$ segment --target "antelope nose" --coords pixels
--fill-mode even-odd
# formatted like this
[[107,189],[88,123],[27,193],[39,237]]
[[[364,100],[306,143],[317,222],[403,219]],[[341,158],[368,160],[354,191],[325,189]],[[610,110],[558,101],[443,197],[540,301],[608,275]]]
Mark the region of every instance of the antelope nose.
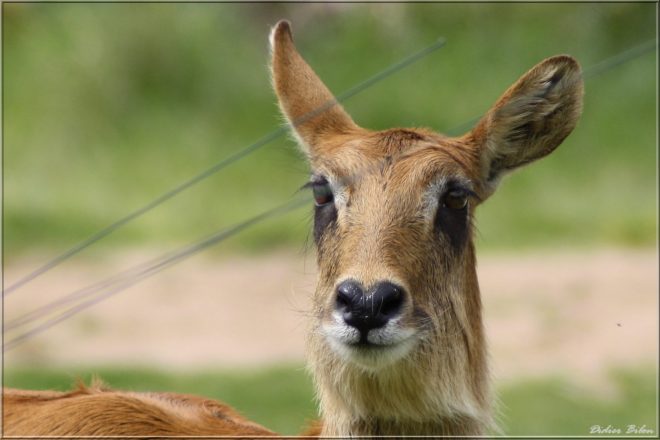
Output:
[[390,282],[382,282],[375,284],[366,295],[359,283],[351,280],[343,281],[337,288],[336,309],[341,315],[345,323],[359,330],[364,341],[370,330],[384,326],[390,320],[400,314],[404,300],[404,289]]

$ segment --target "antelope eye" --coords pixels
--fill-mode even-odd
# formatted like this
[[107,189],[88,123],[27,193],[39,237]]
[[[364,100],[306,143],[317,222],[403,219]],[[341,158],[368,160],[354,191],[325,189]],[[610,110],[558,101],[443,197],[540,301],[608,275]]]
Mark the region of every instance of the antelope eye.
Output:
[[330,185],[324,178],[323,180],[312,182],[312,188],[313,194],[315,201],[316,206],[323,206],[333,202],[334,198]]
[[461,189],[454,189],[447,192],[443,200],[443,206],[453,210],[461,210],[467,207],[468,199],[468,193]]

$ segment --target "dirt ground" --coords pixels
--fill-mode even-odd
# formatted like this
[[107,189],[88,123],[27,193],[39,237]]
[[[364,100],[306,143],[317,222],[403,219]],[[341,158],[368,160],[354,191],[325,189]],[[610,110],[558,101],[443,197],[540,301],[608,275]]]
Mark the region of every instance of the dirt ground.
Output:
[[[312,255],[281,252],[264,256],[220,258],[195,257],[102,302],[5,353],[5,366],[36,365],[79,367],[90,365],[138,365],[169,369],[257,367],[284,362],[303,362],[305,322],[310,293],[314,290],[315,265]],[[495,380],[509,380],[559,373],[582,381],[599,382],[611,368],[655,364],[658,357],[658,258],[655,250],[607,250],[534,253],[480,254],[478,269]],[[7,297],[4,306],[5,323],[45,303],[155,255],[140,251],[66,264]],[[5,267],[6,286],[44,261],[32,257]],[[7,331],[5,343],[18,335],[19,331]]]

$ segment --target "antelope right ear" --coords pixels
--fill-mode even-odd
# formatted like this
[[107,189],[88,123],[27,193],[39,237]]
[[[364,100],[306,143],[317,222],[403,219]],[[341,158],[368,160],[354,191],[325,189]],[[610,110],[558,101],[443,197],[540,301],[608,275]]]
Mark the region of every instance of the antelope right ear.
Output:
[[509,88],[473,129],[471,134],[481,162],[481,176],[486,196],[493,192],[501,176],[507,172],[543,157],[555,150],[574,128],[581,114],[583,98],[583,81],[579,64],[571,56],[561,55],[546,59],[531,69]]
[[296,134],[301,147],[308,156],[313,156],[315,149],[323,138],[348,132],[357,127],[350,117],[336,100],[333,95],[299,54],[294,45],[289,21],[283,20],[275,25],[270,34],[270,40],[272,57],[271,68],[273,85],[278,98],[280,107]]

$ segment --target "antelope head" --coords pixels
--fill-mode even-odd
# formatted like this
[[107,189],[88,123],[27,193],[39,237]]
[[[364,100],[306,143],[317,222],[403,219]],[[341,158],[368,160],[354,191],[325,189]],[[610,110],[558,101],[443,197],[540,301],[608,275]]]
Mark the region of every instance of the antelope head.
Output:
[[551,153],[574,128],[581,112],[583,87],[579,65],[569,56],[556,56],[542,61],[511,86],[468,134],[453,139],[426,129],[396,129],[373,131],[358,127],[296,50],[289,23],[282,20],[271,32],[272,78],[279,103],[309,161],[312,170],[310,184],[315,198],[313,234],[317,248],[318,284],[313,297],[313,316],[308,335],[308,358],[320,401],[324,435],[385,435],[420,434],[471,435],[484,433],[490,428],[489,386],[480,297],[475,268],[472,225],[475,208],[491,195],[503,174]]

